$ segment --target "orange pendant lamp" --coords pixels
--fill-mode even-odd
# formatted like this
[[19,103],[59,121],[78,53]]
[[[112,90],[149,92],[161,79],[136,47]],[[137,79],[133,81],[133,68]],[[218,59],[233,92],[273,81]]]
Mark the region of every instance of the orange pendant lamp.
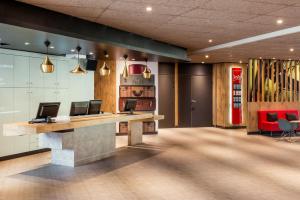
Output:
[[49,57],[48,56],[48,48],[50,44],[50,41],[46,40],[45,43],[44,43],[47,49],[47,53],[45,58],[42,64],[41,65],[41,71],[44,73],[53,73],[54,71],[54,66],[52,62],[51,62]]
[[147,58],[145,59],[146,65],[145,70],[143,72],[143,77],[146,79],[150,79],[151,77],[151,69],[148,67],[147,63],[148,59]]
[[[106,62],[105,60],[102,66],[99,71],[101,77],[102,76],[109,76],[110,74],[110,69],[108,65],[107,66]],[[109,56],[107,52],[105,50],[104,54],[105,58],[108,58]]]
[[80,53],[81,48],[82,47],[78,46],[76,48],[78,55],[78,62],[74,69],[70,71],[71,73],[76,74],[82,75],[87,74],[87,72],[84,68],[80,66],[79,55],[79,51]]

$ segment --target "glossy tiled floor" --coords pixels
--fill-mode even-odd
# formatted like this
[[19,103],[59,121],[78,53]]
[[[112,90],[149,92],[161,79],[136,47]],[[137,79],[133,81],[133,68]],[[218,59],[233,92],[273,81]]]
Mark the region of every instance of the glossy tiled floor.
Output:
[[[61,200],[65,199],[74,200],[105,199],[109,200],[120,199],[136,200],[135,199],[148,200],[162,199],[169,200],[175,199],[184,200],[190,200],[194,199],[209,200],[217,199],[222,200],[230,199],[243,200],[300,200],[300,142],[292,144],[268,137],[256,136],[247,136],[243,130],[225,130],[213,128],[193,128],[188,129],[170,129],[160,130],[159,136],[145,136],[145,144],[134,148],[121,147],[114,157],[98,162],[75,168],[57,166],[49,164],[49,152],[8,161],[0,162],[0,200],[52,199]],[[118,147],[126,143],[126,137],[118,137]]]

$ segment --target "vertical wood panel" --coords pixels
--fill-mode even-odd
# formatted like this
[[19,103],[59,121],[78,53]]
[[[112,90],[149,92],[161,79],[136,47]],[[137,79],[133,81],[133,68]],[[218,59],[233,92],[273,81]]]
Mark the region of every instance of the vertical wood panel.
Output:
[[288,70],[288,62],[286,62],[285,65],[285,87],[284,85],[285,90],[285,94],[284,101],[288,101],[288,87],[287,89],[288,85],[288,75],[287,70],[288,72],[287,68]]
[[179,81],[178,76],[178,63],[175,63],[175,126],[176,128],[179,124],[179,108],[178,97],[179,99],[178,90],[178,85]]
[[116,62],[114,61],[106,61],[106,62],[110,68],[111,72],[109,76],[100,76],[99,71],[99,70],[103,63],[103,61],[98,61],[98,65],[96,70],[94,74],[94,93],[95,99],[100,99],[103,101],[101,107],[102,111],[107,112],[111,112],[115,113],[116,111]]
[[260,102],[261,100],[261,60],[258,60],[258,64],[257,75],[257,95],[256,93],[257,98],[257,102]]
[[271,102],[274,102],[274,88],[275,90],[274,85],[274,73],[275,65],[275,61],[273,61],[271,65]]
[[268,60],[266,64],[267,68],[266,66],[267,70],[266,85],[267,97],[266,99],[268,99],[265,101],[269,102],[270,100],[270,86],[269,82],[270,84],[269,78],[270,80],[270,63]]
[[279,102],[279,62],[280,61],[276,62],[276,102]]
[[249,62],[248,73],[248,102],[251,102],[252,84],[252,79],[253,71],[252,73],[253,65],[252,67],[253,63],[253,61],[252,58]]
[[281,95],[280,93],[281,102],[285,101],[284,100],[284,62],[281,62],[280,69],[281,72],[280,77],[281,84],[280,91]]
[[266,63],[263,59],[262,61],[262,71],[260,79],[261,79],[261,84],[262,102],[265,102],[265,63]]

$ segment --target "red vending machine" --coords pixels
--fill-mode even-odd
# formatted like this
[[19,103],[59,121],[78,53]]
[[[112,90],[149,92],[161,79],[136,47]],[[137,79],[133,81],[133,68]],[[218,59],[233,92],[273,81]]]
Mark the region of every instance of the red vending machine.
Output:
[[238,125],[242,123],[242,68],[233,67],[231,73],[231,83],[230,83],[232,87],[231,96],[231,121],[233,125]]

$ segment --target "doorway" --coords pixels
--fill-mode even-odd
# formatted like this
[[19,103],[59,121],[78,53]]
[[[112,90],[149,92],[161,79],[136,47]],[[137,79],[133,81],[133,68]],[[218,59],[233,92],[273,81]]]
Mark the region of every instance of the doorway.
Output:
[[212,126],[212,65],[194,64],[182,64],[179,68],[179,127],[208,127]]

